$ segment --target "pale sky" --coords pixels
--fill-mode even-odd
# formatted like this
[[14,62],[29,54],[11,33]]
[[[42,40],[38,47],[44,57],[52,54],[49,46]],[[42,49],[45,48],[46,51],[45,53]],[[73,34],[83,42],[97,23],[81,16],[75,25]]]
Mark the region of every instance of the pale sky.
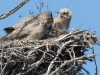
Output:
[[[55,12],[60,10],[62,8],[69,8],[71,10],[72,14],[72,18],[70,28],[69,30],[71,30],[73,27],[74,29],[78,27],[83,30],[87,29],[91,31],[95,31],[96,29],[97,33],[96,36],[100,37],[100,0],[42,0],[44,2],[45,6],[42,10],[42,11],[46,11],[50,10],[53,14],[54,19],[55,18],[59,15],[56,13]],[[21,19],[27,16],[33,16],[28,12],[31,11],[35,13],[32,15],[35,15],[39,13],[39,12],[36,8],[36,3],[39,7],[39,3],[38,0],[31,0],[21,8],[15,13],[5,19],[0,20],[0,36],[6,35],[4,34],[6,33],[2,30],[6,27],[12,26],[19,22]],[[0,0],[1,1],[0,4],[0,15],[4,13],[6,13],[12,9],[22,1],[24,0]],[[94,62],[90,63],[89,61],[84,67],[85,68],[91,72],[91,75],[95,75],[94,72],[95,74],[95,69]],[[98,68],[99,74],[97,75],[100,75],[100,56],[98,56],[96,57],[97,61]],[[95,49],[95,52],[100,52],[100,47],[96,45],[94,45]],[[92,50],[90,50],[87,54],[91,54],[92,52]],[[19,17],[20,14],[23,17]],[[48,4],[48,9],[47,7]],[[70,1],[70,3],[68,2]]]

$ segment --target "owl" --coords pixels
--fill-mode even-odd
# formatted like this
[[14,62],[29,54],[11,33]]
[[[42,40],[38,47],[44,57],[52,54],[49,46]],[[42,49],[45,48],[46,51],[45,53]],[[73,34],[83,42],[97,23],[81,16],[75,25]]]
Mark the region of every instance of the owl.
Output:
[[4,37],[7,41],[7,39],[12,40],[16,39],[23,40],[36,40],[37,39],[38,40],[46,38],[48,35],[49,37],[49,32],[51,32],[52,28],[53,20],[52,13],[50,12],[43,12],[41,13],[36,16],[27,17],[23,19],[17,24],[14,26],[5,28],[4,31],[8,34]]
[[60,10],[59,15],[58,17],[54,19],[53,27],[54,26],[56,30],[56,36],[58,36],[68,33],[68,28],[69,28],[72,15],[71,11],[69,9],[65,8],[64,8]]

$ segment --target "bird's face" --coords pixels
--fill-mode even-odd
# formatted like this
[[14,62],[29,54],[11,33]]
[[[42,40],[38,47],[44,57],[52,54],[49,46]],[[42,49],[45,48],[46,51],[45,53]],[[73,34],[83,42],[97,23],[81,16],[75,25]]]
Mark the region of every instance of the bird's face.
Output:
[[43,12],[39,15],[38,19],[39,17],[39,22],[42,23],[43,27],[50,28],[52,26],[53,22],[53,20],[52,13],[48,12]]
[[59,15],[61,18],[67,19],[71,19],[72,15],[71,11],[69,9],[65,8],[63,9],[61,9]]
[[45,33],[49,36],[47,37],[54,37],[56,33],[56,30],[54,26],[52,26],[54,21],[52,15],[52,13],[50,13],[47,17],[46,15],[47,25],[46,23],[46,28],[47,32]]
[[52,13],[48,12],[44,12],[40,14],[38,18],[39,18],[40,25],[42,26],[44,30],[44,34],[49,37],[50,36],[51,38],[51,35],[55,35],[55,30],[52,26],[54,20],[53,19]]

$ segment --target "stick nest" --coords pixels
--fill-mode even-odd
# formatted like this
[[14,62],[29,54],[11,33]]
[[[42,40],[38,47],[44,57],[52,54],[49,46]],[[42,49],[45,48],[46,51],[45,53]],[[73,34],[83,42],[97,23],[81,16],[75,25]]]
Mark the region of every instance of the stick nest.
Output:
[[[11,41],[12,40],[2,41],[0,44],[1,61],[0,59],[1,65],[0,64],[1,69],[1,75],[75,75],[79,74],[83,75],[84,74],[80,71],[83,70],[88,74],[90,73],[82,66],[82,65],[86,63],[87,59],[89,61],[93,61],[93,59],[91,58],[82,58],[80,59],[79,57],[81,57],[85,55],[85,52],[91,49],[93,49],[93,44],[100,44],[100,43],[95,35],[96,34],[95,30],[94,32],[90,32],[87,30],[81,30],[78,29],[71,31],[70,34],[63,35],[58,37],[45,39],[46,40],[38,40],[32,41],[34,40],[26,41],[17,40]],[[79,59],[73,61],[74,58],[79,58]]]

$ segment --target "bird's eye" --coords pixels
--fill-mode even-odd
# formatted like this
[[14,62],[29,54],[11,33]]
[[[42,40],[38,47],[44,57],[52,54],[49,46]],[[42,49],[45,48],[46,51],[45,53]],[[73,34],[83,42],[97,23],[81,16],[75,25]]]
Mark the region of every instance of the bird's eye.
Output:
[[66,12],[67,15],[70,13]]
[[53,19],[51,18],[49,18],[47,19],[48,23],[54,22],[53,21]]
[[66,14],[66,12],[63,12],[63,14]]
[[68,15],[68,12],[63,12],[63,15]]
[[46,19],[48,20],[52,19],[50,18]]

